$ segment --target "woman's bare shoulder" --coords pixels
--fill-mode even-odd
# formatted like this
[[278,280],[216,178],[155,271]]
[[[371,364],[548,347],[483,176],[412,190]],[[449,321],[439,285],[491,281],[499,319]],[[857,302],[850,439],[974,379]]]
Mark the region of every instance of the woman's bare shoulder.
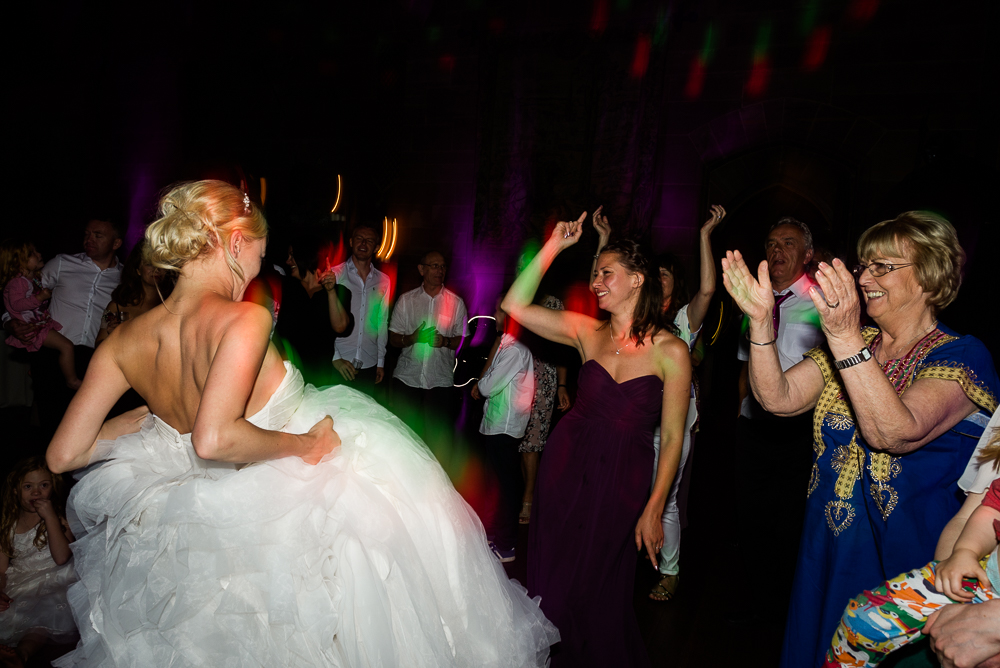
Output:
[[678,337],[665,330],[660,330],[653,338],[653,349],[655,353],[656,361],[664,372],[664,379],[673,375],[672,371],[679,367],[690,368],[690,351],[686,343]]

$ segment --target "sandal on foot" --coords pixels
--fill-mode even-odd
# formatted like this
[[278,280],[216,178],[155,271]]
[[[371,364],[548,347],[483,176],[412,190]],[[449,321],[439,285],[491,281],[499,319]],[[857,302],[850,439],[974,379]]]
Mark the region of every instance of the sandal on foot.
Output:
[[649,598],[654,601],[665,602],[671,600],[675,594],[677,590],[679,582],[679,575],[674,574],[672,575],[663,575],[657,584],[653,587],[649,593]]
[[519,524],[525,524],[525,525],[530,523],[531,509],[531,502],[523,502],[521,511],[518,518]]

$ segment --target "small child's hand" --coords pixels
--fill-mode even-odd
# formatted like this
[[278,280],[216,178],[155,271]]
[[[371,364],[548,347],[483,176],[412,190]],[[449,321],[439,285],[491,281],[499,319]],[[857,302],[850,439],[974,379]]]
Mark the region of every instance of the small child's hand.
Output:
[[3,612],[9,609],[12,600],[9,596],[2,592],[0,592],[0,612]]
[[34,510],[42,519],[47,521],[56,520],[58,521],[58,517],[50,499],[37,499],[31,502]]
[[39,302],[43,302],[51,300],[52,293],[50,289],[44,288],[35,294],[36,298]]
[[961,587],[963,578],[976,578],[984,589],[990,590],[988,576],[979,564],[979,558],[972,550],[964,549],[956,549],[948,559],[939,562],[935,570],[936,576],[936,590],[955,601],[971,602],[975,595]]

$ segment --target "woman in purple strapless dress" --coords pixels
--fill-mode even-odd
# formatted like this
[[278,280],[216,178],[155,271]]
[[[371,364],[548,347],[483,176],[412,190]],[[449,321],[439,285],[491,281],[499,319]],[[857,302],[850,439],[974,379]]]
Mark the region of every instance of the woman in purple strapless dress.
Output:
[[[552,666],[645,666],[649,664],[632,608],[632,591],[638,550],[645,549],[654,565],[663,540],[660,516],[680,459],[691,374],[687,345],[666,330],[661,319],[662,288],[655,268],[634,241],[617,241],[606,246],[598,258],[592,285],[599,307],[611,315],[606,321],[569,311],[555,311],[531,304],[542,275],[561,251],[579,241],[586,213],[574,222],[560,222],[531,264],[521,273],[502,303],[502,308],[528,329],[550,340],[575,347],[582,357],[577,403],[550,435],[539,470],[529,536],[528,585],[533,595],[540,595],[543,612],[559,629],[563,643],[552,654]],[[653,430],[660,424],[663,444],[652,492],[647,474],[653,465]]]

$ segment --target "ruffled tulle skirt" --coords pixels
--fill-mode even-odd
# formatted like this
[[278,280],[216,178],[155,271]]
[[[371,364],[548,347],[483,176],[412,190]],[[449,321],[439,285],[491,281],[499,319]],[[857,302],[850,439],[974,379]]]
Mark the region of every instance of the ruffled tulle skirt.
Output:
[[294,457],[238,468],[198,459],[187,435],[181,435],[155,417],[148,418],[140,432],[103,445],[102,461],[92,465],[72,492],[70,520],[78,538],[72,547],[81,581],[68,592],[83,637],[77,650],[56,662],[60,666],[520,666],[542,665],[559,634],[520,585],[509,580],[488,547],[479,519],[459,495],[426,447],[393,415],[351,388],[283,387],[284,400],[297,406],[290,418],[279,413],[262,426],[302,434],[326,414],[332,415],[343,445],[314,467]]

